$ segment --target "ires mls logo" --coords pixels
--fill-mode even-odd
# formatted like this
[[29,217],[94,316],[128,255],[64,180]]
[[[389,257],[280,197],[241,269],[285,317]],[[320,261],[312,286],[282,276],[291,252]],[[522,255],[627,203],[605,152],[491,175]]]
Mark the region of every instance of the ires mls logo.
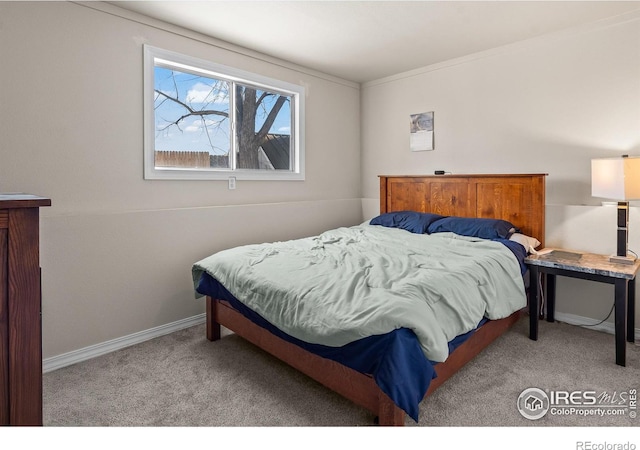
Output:
[[603,392],[599,394],[595,391],[589,390],[582,390],[568,391],[564,390],[544,391],[538,388],[527,388],[518,396],[517,405],[518,410],[522,416],[530,420],[536,420],[542,418],[548,413],[559,416],[571,415],[586,416],[627,416],[633,420],[637,415],[637,389],[631,389],[624,391]]
[[517,405],[518,410],[522,416],[530,420],[536,420],[541,418],[547,414],[550,406],[550,401],[548,396],[545,392],[538,388],[528,388],[523,391],[518,398]]

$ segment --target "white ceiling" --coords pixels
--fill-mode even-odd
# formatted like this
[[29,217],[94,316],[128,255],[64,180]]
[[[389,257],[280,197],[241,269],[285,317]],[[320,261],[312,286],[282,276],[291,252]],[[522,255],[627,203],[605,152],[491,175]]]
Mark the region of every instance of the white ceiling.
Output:
[[640,9],[640,1],[378,1],[227,1],[119,1],[112,4],[278,58],[352,81],[363,82],[373,80],[579,25],[604,19]]

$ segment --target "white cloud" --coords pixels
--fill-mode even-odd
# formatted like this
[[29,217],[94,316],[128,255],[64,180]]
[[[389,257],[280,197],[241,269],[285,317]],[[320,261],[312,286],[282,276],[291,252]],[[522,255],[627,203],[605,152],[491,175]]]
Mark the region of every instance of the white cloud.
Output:
[[227,103],[228,101],[219,91],[213,90],[211,86],[199,82],[194,85],[187,93],[186,100],[189,103]]
[[280,133],[286,134],[290,134],[291,130],[291,127],[289,126],[283,126],[285,127],[281,127],[276,130]]
[[202,131],[206,124],[207,127],[215,126],[220,122],[210,119],[203,120],[201,117],[192,121],[190,125],[186,126],[184,130],[187,132],[197,132]]

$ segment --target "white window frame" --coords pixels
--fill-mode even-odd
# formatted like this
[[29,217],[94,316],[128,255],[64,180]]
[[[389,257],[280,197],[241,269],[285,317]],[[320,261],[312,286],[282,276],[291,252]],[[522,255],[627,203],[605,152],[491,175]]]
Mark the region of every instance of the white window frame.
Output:
[[[227,180],[231,177],[241,180],[305,180],[304,122],[305,87],[278,80],[171,51],[144,45],[144,179],[155,180]],[[282,93],[291,96],[292,127],[290,140],[292,152],[291,170],[273,170],[218,168],[168,168],[155,166],[155,131],[154,90],[155,86],[154,71],[157,61],[173,65],[180,69],[181,64],[186,70],[221,79],[236,82],[258,88]],[[235,159],[235,155],[230,155],[230,159]],[[230,116],[234,115],[230,109]]]

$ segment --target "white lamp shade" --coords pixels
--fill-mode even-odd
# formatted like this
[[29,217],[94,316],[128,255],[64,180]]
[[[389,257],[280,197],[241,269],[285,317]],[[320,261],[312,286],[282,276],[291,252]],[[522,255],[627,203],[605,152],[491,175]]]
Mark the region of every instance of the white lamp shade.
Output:
[[591,160],[592,188],[592,196],[597,197],[619,200],[640,200],[640,157],[618,157],[616,158],[600,158]]

